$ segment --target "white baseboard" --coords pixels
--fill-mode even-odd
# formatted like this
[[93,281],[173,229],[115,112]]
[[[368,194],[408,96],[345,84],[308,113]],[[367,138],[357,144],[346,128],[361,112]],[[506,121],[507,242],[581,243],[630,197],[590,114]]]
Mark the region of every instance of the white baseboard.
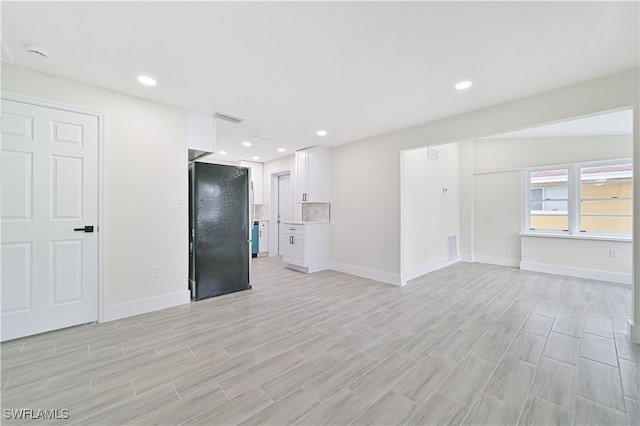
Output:
[[341,272],[397,286],[402,286],[406,285],[408,280],[418,277],[456,263],[461,261],[459,258],[451,261],[444,260],[425,265],[419,267],[413,268],[401,276],[357,266],[334,262],[330,262],[330,269]]
[[482,256],[474,255],[472,258],[472,262],[483,263],[518,268],[521,263],[519,259],[507,258],[488,256]]
[[626,284],[632,284],[632,278],[631,274],[620,273],[607,271],[594,270],[558,265],[529,262],[520,262],[520,269],[524,270],[554,274],[589,279],[612,282]]
[[189,303],[191,299],[189,290],[185,290],[179,292],[143,299],[121,304],[105,306],[102,322],[111,321],[132,316]]
[[401,276],[401,285],[404,286],[410,280],[443,268],[452,265],[461,261],[461,259],[457,258],[449,261],[443,260],[424,265],[417,267],[411,269]]
[[474,259],[472,255],[461,255],[461,260],[462,262],[473,263]]
[[329,267],[333,270],[377,281],[398,286],[401,286],[401,277],[398,275],[374,270],[362,267],[335,262],[331,261]]

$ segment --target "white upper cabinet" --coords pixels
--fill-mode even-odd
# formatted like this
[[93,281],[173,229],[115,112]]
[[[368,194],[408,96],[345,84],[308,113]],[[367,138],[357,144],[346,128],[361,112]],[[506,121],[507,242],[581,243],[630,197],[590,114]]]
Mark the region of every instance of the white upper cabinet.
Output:
[[296,151],[296,167],[297,185],[296,200],[298,203],[307,202],[330,202],[330,183],[329,179],[330,161],[330,152],[328,148],[317,146]]
[[263,204],[263,163],[244,161],[240,161],[240,166],[249,168],[251,171],[251,179],[253,186],[253,200],[254,204]]

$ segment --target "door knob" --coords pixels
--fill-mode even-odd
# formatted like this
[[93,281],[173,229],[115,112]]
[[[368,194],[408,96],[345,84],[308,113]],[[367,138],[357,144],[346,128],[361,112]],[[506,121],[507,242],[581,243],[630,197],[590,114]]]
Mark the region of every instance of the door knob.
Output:
[[82,228],[74,228],[74,231],[79,232],[93,233],[94,231],[94,226],[86,226]]

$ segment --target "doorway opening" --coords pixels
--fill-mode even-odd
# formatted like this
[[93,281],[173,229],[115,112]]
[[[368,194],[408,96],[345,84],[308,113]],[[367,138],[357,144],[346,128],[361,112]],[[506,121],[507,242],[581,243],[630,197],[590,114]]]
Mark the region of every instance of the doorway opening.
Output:
[[277,232],[273,233],[270,242],[270,247],[274,248],[273,252],[277,253],[277,255],[282,255],[283,237],[283,228],[280,224],[284,221],[291,220],[292,216],[291,189],[291,176],[290,171],[280,173],[272,174],[272,179],[271,183],[272,189],[272,204],[274,207],[272,215],[272,224],[274,224]]

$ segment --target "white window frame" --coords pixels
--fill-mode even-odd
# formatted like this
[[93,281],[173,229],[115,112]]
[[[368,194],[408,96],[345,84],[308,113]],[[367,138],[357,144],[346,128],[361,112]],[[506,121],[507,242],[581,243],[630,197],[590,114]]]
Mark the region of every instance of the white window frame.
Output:
[[[585,162],[539,167],[528,168],[523,171],[523,216],[521,221],[522,225],[522,235],[533,235],[576,238],[591,238],[600,239],[631,240],[632,236],[632,232],[613,232],[591,231],[587,232],[580,229],[581,221],[581,178],[580,171],[582,168],[597,167],[627,163],[632,163],[632,158],[625,158],[614,160]],[[568,169],[568,230],[542,229],[531,229],[531,173],[536,172],[554,170]]]

